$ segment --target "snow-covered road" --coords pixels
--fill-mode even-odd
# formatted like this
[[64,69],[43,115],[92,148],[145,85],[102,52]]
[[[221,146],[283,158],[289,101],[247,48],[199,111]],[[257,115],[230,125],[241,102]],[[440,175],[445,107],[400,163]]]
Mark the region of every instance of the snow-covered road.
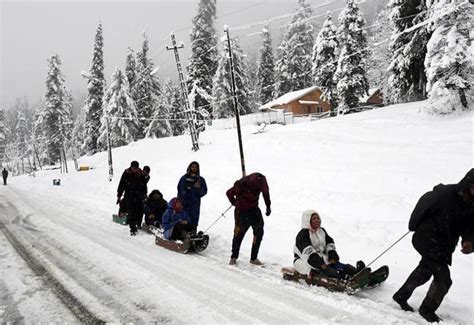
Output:
[[[225,244],[221,238],[211,238],[214,242],[202,255],[183,255],[168,251],[154,245],[152,235],[142,233],[136,238],[123,237],[127,229],[114,224],[83,222],[90,219],[79,217],[91,213],[91,208],[78,203],[50,201],[39,193],[21,192],[13,186],[0,188],[1,209],[7,213],[2,215],[0,221],[4,226],[1,237],[2,247],[8,247],[4,231],[11,233],[45,269],[55,279],[96,317],[107,322],[119,322],[148,323],[152,322],[181,323],[302,323],[317,322],[321,324],[346,323],[408,323],[419,320],[417,316],[404,313],[377,301],[377,289],[351,297],[340,293],[330,293],[324,289],[283,281],[279,273],[281,265],[271,264],[261,269],[241,260],[237,268],[226,265],[228,253],[215,242],[220,241]],[[6,293],[8,309],[3,312],[3,320],[9,322],[23,321],[27,323],[40,321],[69,322],[74,317],[68,309],[55,297],[54,290],[44,276],[36,276],[10,247],[1,257],[11,268],[18,269],[14,281],[3,275],[1,285]],[[34,283],[40,293],[35,293],[28,302],[18,290],[19,282]],[[36,318],[39,311],[42,318]]]
[[[410,214],[420,196],[437,184],[458,182],[473,165],[473,113],[440,117],[420,112],[426,101],[392,106],[367,112],[294,125],[271,125],[262,133],[255,134],[255,127],[243,127],[243,136],[247,171],[260,171],[267,176],[272,200],[272,214],[265,218],[265,234],[258,257],[268,265],[260,269],[248,263],[252,233],[248,233],[243,243],[237,267],[228,266],[233,228],[232,209],[209,230],[210,245],[201,255],[181,255],[156,246],[153,236],[143,233],[131,238],[127,227],[113,223],[111,215],[116,211],[116,191],[120,173],[134,160],[151,167],[149,190],[159,189],[167,200],[176,195],[176,185],[191,160],[199,161],[210,192],[202,199],[200,228],[206,230],[229,205],[225,192],[241,175],[235,130],[207,130],[200,135],[201,149],[197,152],[191,152],[189,136],[141,140],[113,150],[115,178],[109,183],[106,152],[83,157],[78,161],[93,168],[85,171],[62,174],[57,170],[43,170],[34,177],[26,175],[9,178],[9,186],[0,186],[0,279],[0,323],[77,323],[74,306],[62,303],[55,292],[69,293],[91,317],[114,323],[272,323],[425,324],[419,313],[402,312],[391,298],[420,260],[407,236],[372,265],[374,269],[386,263],[392,273],[381,287],[352,296],[284,281],[279,269],[292,264],[294,239],[300,229],[301,213],[310,208],[321,213],[323,225],[334,239],[341,261],[354,264],[359,259],[370,262],[405,233]],[[473,324],[474,255],[461,255],[459,245],[454,253],[451,271],[453,285],[438,311],[445,324]],[[37,268],[33,271],[11,246],[8,233],[36,260]],[[429,283],[415,291],[409,302],[417,310],[426,293]],[[61,186],[51,185],[54,178],[61,178]],[[48,276],[39,276],[43,267]]]

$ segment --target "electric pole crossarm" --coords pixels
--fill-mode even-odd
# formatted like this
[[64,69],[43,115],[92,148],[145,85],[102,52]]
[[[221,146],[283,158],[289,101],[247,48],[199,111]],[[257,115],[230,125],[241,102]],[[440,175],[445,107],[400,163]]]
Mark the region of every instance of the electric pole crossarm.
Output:
[[171,33],[172,46],[166,46],[166,50],[172,50],[174,51],[177,68],[182,92],[182,98],[184,102],[186,119],[188,120],[188,125],[190,132],[192,143],[192,149],[195,151],[199,150],[199,144],[196,130],[194,121],[192,117],[191,109],[189,101],[187,89],[182,69],[178,50],[184,48],[184,45],[182,44],[179,46],[176,45],[176,41],[174,33]]

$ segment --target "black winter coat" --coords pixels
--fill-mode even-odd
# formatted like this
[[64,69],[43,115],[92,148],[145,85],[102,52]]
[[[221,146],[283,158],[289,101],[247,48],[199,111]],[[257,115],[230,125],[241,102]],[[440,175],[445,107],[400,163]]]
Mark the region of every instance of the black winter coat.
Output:
[[474,169],[471,169],[463,179],[457,184],[446,185],[440,184],[434,187],[432,191],[426,193],[419,200],[411,216],[409,223],[409,230],[415,231],[412,240],[413,246],[422,256],[431,258],[443,263],[451,265],[453,252],[461,236],[463,242],[467,240],[474,242],[474,209],[472,201],[466,202],[463,198],[463,191],[474,185]]
[[141,169],[137,169],[134,173],[131,168],[127,168],[123,173],[120,180],[117,191],[117,196],[120,197],[124,194],[124,199],[127,201],[138,202],[144,200],[146,196],[146,182],[145,178]]

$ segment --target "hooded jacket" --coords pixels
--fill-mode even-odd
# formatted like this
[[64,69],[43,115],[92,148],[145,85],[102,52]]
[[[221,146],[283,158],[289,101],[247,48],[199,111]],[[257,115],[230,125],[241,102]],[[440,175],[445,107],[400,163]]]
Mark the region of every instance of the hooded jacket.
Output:
[[[206,182],[204,178],[200,176],[200,171],[198,162],[193,161],[188,166],[186,174],[181,177],[177,187],[178,193],[177,197],[182,200],[184,209],[188,214],[191,220],[191,224],[197,226],[199,221],[200,214],[200,210],[201,198],[207,194],[207,186]],[[197,165],[198,169],[196,176],[192,176],[190,169],[193,164]],[[195,184],[199,182],[200,183],[200,187],[195,187]]]
[[228,190],[226,194],[231,204],[236,206],[236,210],[241,211],[247,211],[258,207],[259,194],[262,193],[267,208],[270,208],[271,204],[269,189],[265,176],[259,173],[253,173],[235,182],[233,187]]
[[463,198],[463,192],[471,187],[474,183],[474,169],[471,169],[459,183],[446,185],[440,184],[434,187],[432,191],[426,193],[420,198],[411,215],[409,223],[409,230],[415,232],[412,241],[413,245],[418,252],[423,256],[429,257],[443,263],[451,265],[452,259],[452,254],[461,236],[463,242],[468,240],[474,243],[474,206],[472,201],[465,201]]
[[[166,211],[168,207],[168,204],[160,191],[155,189],[151,192],[146,201],[144,206],[145,222],[148,225],[152,225],[159,226],[162,222],[162,216]],[[155,194],[159,194],[160,198],[156,199],[154,198]],[[154,215],[153,219],[150,218],[150,215]]]
[[163,224],[163,232],[164,238],[169,240],[172,234],[174,226],[181,221],[185,221],[190,222],[190,218],[184,209],[181,211],[176,211],[176,203],[177,198],[172,198],[169,203],[167,211],[163,215],[162,220]]
[[310,225],[311,216],[317,212],[313,210],[307,210],[303,212],[301,220],[301,229],[297,235],[294,250],[294,262],[298,259],[302,259],[314,269],[320,269],[322,264],[326,264],[328,260],[334,259],[338,260],[339,259],[333,239],[328,235],[324,228],[319,227],[317,230],[313,230]]

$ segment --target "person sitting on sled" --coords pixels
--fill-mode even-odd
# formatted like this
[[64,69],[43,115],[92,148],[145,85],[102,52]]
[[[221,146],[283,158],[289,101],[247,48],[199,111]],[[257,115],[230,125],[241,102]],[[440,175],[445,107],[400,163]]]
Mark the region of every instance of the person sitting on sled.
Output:
[[170,200],[168,206],[168,210],[164,213],[162,218],[163,234],[165,239],[170,240],[178,240],[185,241],[189,237],[188,234],[192,229],[190,223],[190,219],[185,210],[184,212],[182,201],[178,198],[174,198]]
[[321,219],[318,213],[313,210],[305,210],[302,215],[302,228],[296,236],[296,242],[294,248],[294,267],[298,273],[307,275],[311,278],[311,274],[318,273],[328,277],[347,279],[354,275],[359,271],[366,267],[362,261],[357,261],[357,268],[349,264],[344,264],[340,262],[333,239],[328,234],[325,229],[321,227]]
[[168,208],[168,202],[164,199],[162,193],[156,189],[151,192],[146,201],[144,206],[145,222],[148,225],[157,226],[155,227],[160,227],[162,223],[162,217]]

